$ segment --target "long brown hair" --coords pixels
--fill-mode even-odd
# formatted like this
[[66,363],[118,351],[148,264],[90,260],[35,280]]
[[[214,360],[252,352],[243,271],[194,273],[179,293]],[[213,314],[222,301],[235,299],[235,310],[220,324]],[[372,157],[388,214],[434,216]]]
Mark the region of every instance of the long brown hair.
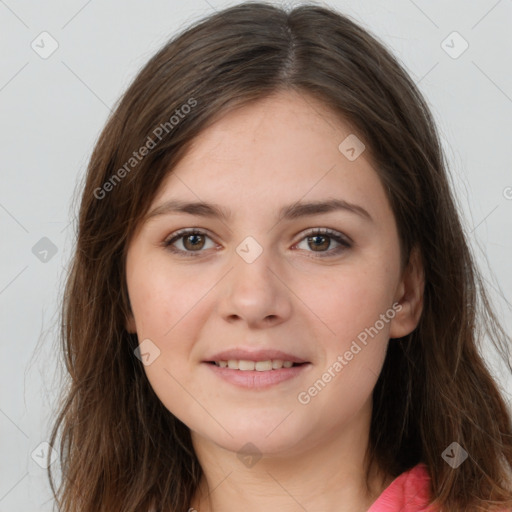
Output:
[[[125,275],[126,247],[164,179],[188,149],[196,136],[222,114],[286,89],[321,101],[351,126],[368,149],[392,207],[399,232],[403,261],[407,263],[412,247],[420,248],[425,274],[424,307],[418,327],[408,336],[390,342],[384,366],[374,390],[367,468],[376,460],[386,473],[395,476],[424,461],[430,473],[435,504],[451,512],[489,511],[512,506],[512,421],[505,401],[478,348],[486,335],[508,363],[509,338],[496,317],[466,239],[447,174],[445,158],[429,108],[412,80],[381,42],[348,17],[318,5],[301,5],[289,11],[269,4],[246,2],[210,15],[174,37],[145,65],[119,102],[97,141],[89,164],[79,212],[76,248],[67,278],[62,311],[62,352],[70,382],[62,394],[51,435],[52,447],[60,434],[61,484],[56,492],[49,466],[50,485],[61,511],[101,512],[157,510],[179,512],[187,511],[202,474],[187,427],[165,408],[151,388],[140,360],[134,354],[139,339],[124,328],[130,311]],[[441,454],[454,441],[468,452],[468,459],[455,470],[444,461]]]

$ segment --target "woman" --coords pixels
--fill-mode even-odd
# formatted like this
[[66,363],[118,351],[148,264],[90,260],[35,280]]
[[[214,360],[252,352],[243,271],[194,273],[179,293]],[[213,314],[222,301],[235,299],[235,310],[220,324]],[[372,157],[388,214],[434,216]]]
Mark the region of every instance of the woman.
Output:
[[61,511],[296,510],[349,511],[505,510],[512,505],[512,430],[510,413],[477,348],[484,331],[506,358],[508,339],[493,312],[464,236],[450,187],[438,135],[426,103],[408,75],[379,41],[348,18],[323,7],[304,5],[289,11],[261,3],[244,3],[212,15],[172,39],[144,67],[124,95],[102,133],[90,160],[80,211],[77,246],[63,304],[63,347],[71,382],[53,429],[51,445],[61,429],[62,484],[57,497]]

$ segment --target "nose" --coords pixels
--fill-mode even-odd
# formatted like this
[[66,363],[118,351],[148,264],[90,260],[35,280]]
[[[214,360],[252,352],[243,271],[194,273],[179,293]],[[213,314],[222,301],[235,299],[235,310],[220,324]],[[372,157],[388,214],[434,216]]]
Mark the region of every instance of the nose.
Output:
[[235,253],[233,259],[233,266],[224,279],[221,289],[221,298],[219,302],[219,312],[224,319],[230,323],[237,322],[244,323],[250,328],[267,327],[280,324],[288,319],[292,311],[292,304],[291,299],[293,295],[286,283],[289,279],[285,271],[276,259],[271,257],[270,250],[265,250],[253,261],[247,260]]

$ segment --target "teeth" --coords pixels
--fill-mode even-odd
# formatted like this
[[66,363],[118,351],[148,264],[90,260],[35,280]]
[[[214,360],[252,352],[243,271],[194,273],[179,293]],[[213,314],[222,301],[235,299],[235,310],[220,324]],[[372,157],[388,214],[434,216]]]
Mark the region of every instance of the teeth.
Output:
[[254,370],[255,366],[255,361],[241,360],[238,363],[238,369],[241,370]]
[[257,362],[246,360],[229,360],[227,361],[215,361],[215,365],[216,365],[222,368],[226,368],[235,369],[243,371],[251,370],[262,371],[267,371],[275,369],[288,368],[293,367],[293,361],[273,360],[257,361]]
[[268,361],[259,361],[255,363],[255,369],[258,371],[265,371],[272,370],[273,366],[272,365],[272,361],[270,360],[266,360]]

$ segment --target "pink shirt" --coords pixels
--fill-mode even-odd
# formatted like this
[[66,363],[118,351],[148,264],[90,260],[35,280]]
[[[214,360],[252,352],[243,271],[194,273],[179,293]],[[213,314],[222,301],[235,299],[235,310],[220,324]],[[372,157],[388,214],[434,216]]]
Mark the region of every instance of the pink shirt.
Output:
[[425,463],[420,463],[398,476],[381,494],[367,512],[437,512],[437,509],[431,506],[427,508],[427,504],[430,498],[430,477]]
[[420,463],[409,470],[396,477],[386,489],[380,495],[367,512],[439,512],[438,508],[431,506],[427,506],[431,496],[430,491],[430,478],[427,467],[424,463]]

